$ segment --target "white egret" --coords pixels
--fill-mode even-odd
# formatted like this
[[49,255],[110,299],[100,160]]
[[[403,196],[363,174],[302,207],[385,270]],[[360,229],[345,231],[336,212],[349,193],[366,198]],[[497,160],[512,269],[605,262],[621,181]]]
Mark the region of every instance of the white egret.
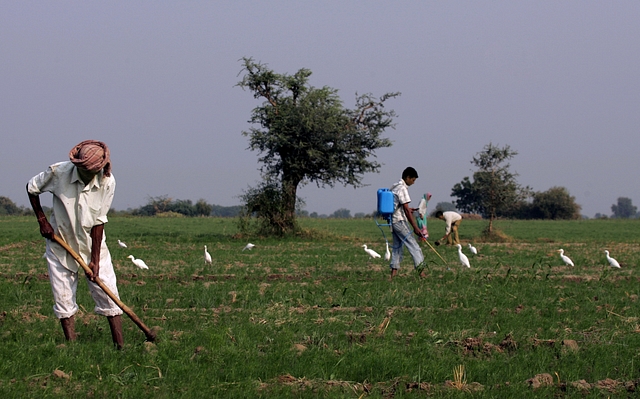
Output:
[[372,258],[379,258],[382,256],[373,250],[366,247],[368,245],[364,244],[361,246],[363,247],[365,252]]
[[211,264],[212,262],[212,258],[210,254],[207,250],[207,246],[205,244],[204,246],[204,259],[206,264]]
[[149,269],[145,262],[141,259],[135,259],[133,255],[129,255],[128,258],[130,258],[135,265],[141,269]]
[[126,243],[125,243],[118,239],[118,245],[123,248],[127,248],[127,247]]
[[255,247],[255,245],[251,243],[248,243],[243,249],[242,251],[247,250],[247,249],[250,250],[254,247]]
[[468,246],[470,250],[471,253],[475,255],[479,254],[478,253],[477,249],[470,243],[469,242]]
[[560,254],[560,256],[563,261],[566,265],[574,266],[574,264],[572,260],[568,257],[564,255],[564,251],[563,249],[559,249],[558,251]]
[[389,261],[391,257],[391,252],[390,254],[388,242],[386,242],[386,250],[384,258],[387,261]]
[[610,258],[609,251],[607,250],[605,250],[606,257],[611,267],[617,268],[621,268],[621,267],[617,260],[611,257]]
[[462,265],[468,267],[466,268],[470,268],[470,264],[468,258],[465,254],[462,253],[462,247],[460,244],[456,244],[456,246],[458,249],[458,253],[459,259]]

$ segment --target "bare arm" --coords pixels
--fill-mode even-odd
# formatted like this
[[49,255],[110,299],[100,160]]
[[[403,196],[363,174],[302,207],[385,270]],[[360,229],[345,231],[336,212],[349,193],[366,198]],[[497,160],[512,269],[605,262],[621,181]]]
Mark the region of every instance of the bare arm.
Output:
[[423,237],[422,233],[418,227],[412,212],[416,210],[409,207],[408,203],[406,203],[401,206],[403,206],[403,210],[408,220],[412,227],[415,234],[422,238]]
[[38,195],[28,194],[30,203],[38,221],[40,228],[40,234],[44,237],[48,239],[52,239],[54,231],[51,225],[48,221],[41,205],[40,200]]
[[98,277],[99,273],[101,246],[104,230],[104,224],[100,224],[92,227],[90,235],[92,240],[91,249],[91,257],[90,262],[88,266],[92,270],[93,274],[87,276],[91,281],[95,281],[95,277]]

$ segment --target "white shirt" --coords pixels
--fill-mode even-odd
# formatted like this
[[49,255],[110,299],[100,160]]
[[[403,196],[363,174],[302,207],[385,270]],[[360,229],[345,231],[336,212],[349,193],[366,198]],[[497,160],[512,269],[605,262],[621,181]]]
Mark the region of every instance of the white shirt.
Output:
[[[47,170],[35,176],[29,181],[27,189],[30,194],[39,195],[44,192],[51,192],[53,196],[53,213],[50,221],[55,233],[64,239],[83,259],[88,265],[90,262],[92,241],[90,236],[91,230],[94,226],[107,223],[107,213],[110,208],[114,196],[116,183],[113,174],[109,177],[104,176],[102,172],[96,175],[90,183],[85,185],[80,177],[74,164],[69,161],[52,164]],[[79,266],[70,254],[62,247],[54,242],[47,240],[48,245],[64,267],[76,273]],[[109,256],[108,249],[106,245],[106,233],[102,238],[100,264]]]
[[408,190],[408,186],[406,185],[405,181],[401,179],[400,181],[394,184],[391,188],[391,190],[394,196],[394,212],[392,216],[392,223],[403,221],[408,221],[405,213],[403,209],[403,204],[412,202],[411,201]]
[[462,216],[456,212],[452,211],[445,211],[447,212],[443,212],[443,216],[446,223],[445,234],[445,235],[450,233],[452,223],[462,219]]

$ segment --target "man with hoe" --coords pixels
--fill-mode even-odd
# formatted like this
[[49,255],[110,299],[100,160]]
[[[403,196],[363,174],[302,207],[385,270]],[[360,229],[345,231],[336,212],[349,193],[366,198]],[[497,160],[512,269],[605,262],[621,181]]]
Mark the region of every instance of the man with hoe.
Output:
[[437,246],[446,241],[448,245],[453,245],[460,244],[458,230],[463,218],[460,214],[454,211],[448,211],[444,212],[440,210],[435,213],[435,217],[439,219],[444,220],[446,224],[445,229],[445,235],[439,240],[435,242],[436,246]]
[[[61,246],[52,240],[54,234],[61,237],[89,266],[93,273],[86,273],[89,288],[96,305],[94,311],[99,314],[107,317],[114,345],[120,350],[123,345],[123,337],[121,317],[122,311],[95,282],[95,277],[99,276],[105,285],[118,297],[116,279],[104,232],[104,226],[114,195],[116,183],[111,171],[110,155],[108,147],[100,141],[86,140],[73,147],[69,154],[70,160],[53,164],[47,170],[36,175],[27,184],[29,199],[38,221],[41,235],[47,239],[45,257],[48,263],[49,275],[55,303],[53,309],[56,316],[60,320],[66,340],[71,341],[77,339],[74,316],[78,310],[76,296],[79,274],[77,261]],[[53,193],[53,210],[50,223],[47,219],[40,202],[39,195],[44,192]]]

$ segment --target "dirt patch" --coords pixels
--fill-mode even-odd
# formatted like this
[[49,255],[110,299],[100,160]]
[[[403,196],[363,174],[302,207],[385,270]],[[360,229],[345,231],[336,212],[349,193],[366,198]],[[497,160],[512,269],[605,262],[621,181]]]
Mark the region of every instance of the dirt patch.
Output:
[[539,339],[535,337],[532,340],[532,345],[534,348],[537,347],[554,347],[556,342],[556,340],[552,339]]
[[305,377],[298,378],[288,374],[284,374],[268,381],[260,382],[258,385],[257,390],[264,393],[282,386],[292,387],[295,392],[312,391],[317,394],[322,391],[329,392],[342,391],[348,397],[355,395],[355,397],[365,397],[370,396],[377,397],[392,398],[399,394],[412,392],[421,395],[425,394],[429,396],[442,392],[454,390],[472,393],[484,390],[484,386],[478,382],[464,383],[449,380],[440,384],[436,384],[425,382],[409,381],[402,377],[397,377],[388,381],[384,381],[373,384],[366,382],[359,382],[336,380],[328,380],[308,379]]
[[8,251],[12,249],[20,248],[24,248],[26,245],[26,243],[22,242],[15,242],[17,243],[13,243],[6,245],[0,247],[0,252],[3,252]]
[[577,283],[581,283],[586,282],[593,281],[598,279],[598,277],[591,275],[567,275],[562,278],[564,282],[565,281]]
[[269,281],[280,280],[293,281],[297,281],[302,280],[300,276],[293,275],[277,274],[270,274],[265,278]]
[[507,351],[511,352],[517,350],[518,346],[517,342],[513,338],[511,334],[507,334],[503,340],[497,345],[487,342],[485,342],[483,336],[465,338],[465,339],[458,341],[451,341],[446,344],[452,346],[463,348],[463,354],[469,356],[488,356],[495,352],[500,353]]
[[484,389],[483,385],[477,382],[467,383],[462,384],[459,382],[448,380],[444,382],[444,387],[451,390],[456,390],[468,392],[470,393],[482,391]]
[[556,374],[557,382],[552,375],[548,373],[541,373],[531,378],[526,381],[532,389],[536,389],[547,386],[553,386],[557,387],[559,391],[565,392],[568,386],[587,395],[594,390],[599,390],[601,394],[621,394],[622,392],[633,393],[637,392],[640,380],[628,381],[625,382],[608,378],[592,383],[590,383],[583,379],[566,383],[560,381],[560,377]]
[[481,235],[480,242],[484,242],[505,243],[513,241],[513,238],[509,236],[500,230],[496,229],[495,227],[489,232],[488,227],[483,230]]
[[568,351],[575,352],[579,350],[579,347],[576,341],[574,340],[568,339],[566,339],[562,341],[563,348],[567,350]]
[[531,378],[526,381],[532,389],[537,389],[541,387],[553,385],[554,383],[553,377],[548,373],[541,373],[543,374],[538,374],[532,378]]

